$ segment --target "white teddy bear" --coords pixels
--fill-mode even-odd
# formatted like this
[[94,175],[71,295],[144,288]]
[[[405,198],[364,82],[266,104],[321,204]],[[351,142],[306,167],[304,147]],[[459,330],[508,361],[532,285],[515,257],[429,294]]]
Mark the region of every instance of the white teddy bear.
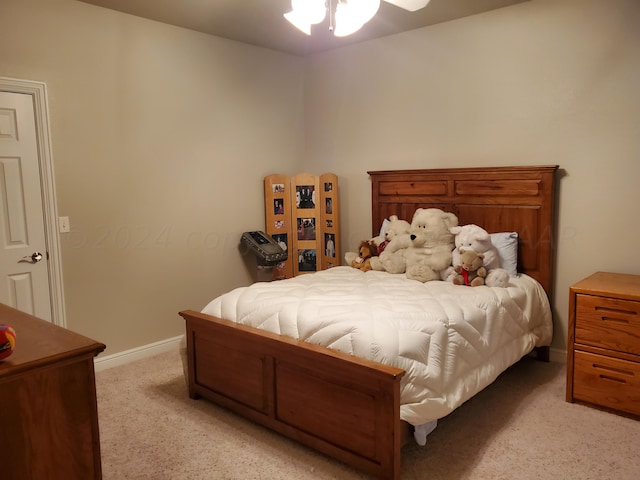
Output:
[[454,236],[450,229],[458,225],[458,219],[455,214],[446,212],[436,208],[429,208],[425,209],[419,208],[415,213],[411,225],[411,245],[404,253],[407,278],[413,279],[423,282],[435,280],[443,280],[452,262],[452,251],[455,247]]
[[488,270],[500,267],[498,252],[491,242],[491,238],[488,232],[482,228],[474,224],[468,224],[468,225],[452,227],[450,230],[455,236],[455,249],[452,254],[453,256],[453,265],[460,263],[460,249],[473,250],[478,253],[484,254],[484,267]]
[[[509,276],[508,272],[500,267],[500,258],[497,249],[492,243],[490,234],[486,230],[474,224],[470,224],[462,226],[451,227],[450,232],[455,235],[455,248],[452,253],[452,266],[460,264],[460,249],[471,250],[484,255],[484,266],[488,273],[484,283],[489,286],[506,287],[509,281]],[[455,275],[452,267],[447,273],[447,280],[451,281]]]
[[[373,269],[383,271],[385,270],[377,256],[388,249],[395,252],[401,248],[407,248],[401,246],[409,243],[408,239],[410,226],[409,222],[399,219],[397,215],[392,215],[384,221],[381,230],[381,235],[375,237],[371,239],[376,245],[378,249],[377,255],[371,258],[371,265]],[[359,255],[354,252],[345,252],[345,260],[347,265],[351,265],[353,260]]]
[[390,247],[392,251],[396,251],[401,248],[405,248],[408,243],[408,237],[411,226],[409,222],[399,219],[397,215],[391,215],[384,227],[383,241],[379,246],[379,253],[380,253]]
[[401,252],[410,245],[409,233],[411,226],[409,222],[399,219],[397,215],[391,215],[388,220],[384,228],[383,240],[379,246],[378,256],[371,259],[371,265],[374,270],[382,271],[386,271],[390,273],[404,273],[404,262],[399,263],[388,260],[393,258],[395,254],[401,255]]

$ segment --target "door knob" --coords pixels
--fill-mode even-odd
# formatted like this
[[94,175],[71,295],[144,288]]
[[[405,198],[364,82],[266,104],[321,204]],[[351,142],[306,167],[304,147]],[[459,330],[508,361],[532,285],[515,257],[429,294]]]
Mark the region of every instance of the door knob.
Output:
[[21,259],[20,262],[27,262],[34,263],[34,264],[42,260],[43,259],[43,255],[41,253],[36,251],[31,255],[26,256]]

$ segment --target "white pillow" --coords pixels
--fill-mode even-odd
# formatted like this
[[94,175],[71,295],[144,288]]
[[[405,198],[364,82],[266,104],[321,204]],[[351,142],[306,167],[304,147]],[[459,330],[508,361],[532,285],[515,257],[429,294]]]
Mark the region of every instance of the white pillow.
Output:
[[513,277],[517,276],[518,232],[501,232],[490,234],[492,244],[496,247],[500,260],[501,269],[503,268]]

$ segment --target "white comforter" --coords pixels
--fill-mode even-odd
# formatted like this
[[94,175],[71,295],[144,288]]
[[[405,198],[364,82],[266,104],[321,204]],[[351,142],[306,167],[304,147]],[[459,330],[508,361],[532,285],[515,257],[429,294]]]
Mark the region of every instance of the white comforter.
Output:
[[404,276],[372,271],[365,273],[350,267],[336,267],[331,269],[290,279],[238,288],[215,299],[204,308],[204,313],[314,343],[404,369],[406,373],[401,384],[401,418],[414,425],[420,425],[443,417],[495,380],[499,374],[536,346],[550,345],[552,333],[551,313],[545,292],[536,281],[525,275],[513,278],[507,288],[466,287],[438,281],[423,283],[408,279]]

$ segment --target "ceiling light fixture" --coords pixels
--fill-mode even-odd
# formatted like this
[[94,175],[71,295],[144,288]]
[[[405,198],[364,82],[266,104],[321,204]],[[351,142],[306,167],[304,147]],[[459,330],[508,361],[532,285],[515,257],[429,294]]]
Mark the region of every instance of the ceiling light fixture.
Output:
[[[284,14],[285,18],[297,28],[307,35],[311,35],[311,26],[321,23],[329,16],[329,30],[339,37],[351,35],[359,30],[374,17],[380,6],[381,0],[291,0],[292,10]],[[409,11],[415,11],[426,6],[430,0],[383,0],[389,3]]]

